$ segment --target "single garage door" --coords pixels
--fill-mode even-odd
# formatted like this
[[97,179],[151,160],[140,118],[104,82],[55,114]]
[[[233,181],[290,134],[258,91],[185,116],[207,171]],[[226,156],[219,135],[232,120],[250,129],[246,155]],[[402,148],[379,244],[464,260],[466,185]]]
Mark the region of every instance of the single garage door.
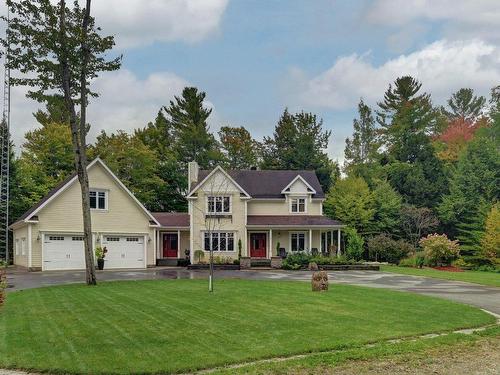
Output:
[[128,235],[126,236],[104,235],[103,240],[103,247],[106,247],[107,251],[105,258],[105,269],[120,268],[145,268],[144,249],[144,236],[138,236]]
[[43,256],[44,270],[59,270],[80,269],[84,269],[85,267],[84,245],[83,236],[62,234],[46,234],[44,237],[44,247]]

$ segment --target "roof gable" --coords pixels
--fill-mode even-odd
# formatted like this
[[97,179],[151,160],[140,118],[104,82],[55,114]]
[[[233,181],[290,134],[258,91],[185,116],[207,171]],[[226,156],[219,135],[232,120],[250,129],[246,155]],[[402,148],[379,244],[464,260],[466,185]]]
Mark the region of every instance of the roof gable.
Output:
[[[44,197],[36,204],[33,206],[18,219],[13,225],[28,221],[32,218],[45,207],[71,186],[78,181],[78,177],[76,173],[73,173],[55,187]],[[105,170],[109,174],[111,178],[121,189],[125,191],[146,215],[149,219],[159,226],[160,224],[132,193],[118,178],[100,158],[95,158],[92,162],[87,165],[87,170],[89,170],[95,166],[99,166]]]
[[303,185],[305,189],[299,192],[303,193],[312,194],[316,194],[316,190],[299,174],[282,190],[282,194],[287,194],[294,193],[293,187],[298,185],[301,184]]
[[[222,174],[223,178],[227,179],[227,181],[235,186],[245,198],[251,198],[250,194],[247,193],[243,187],[241,187],[239,183],[227,172],[221,167],[217,166],[216,168],[204,175],[204,177],[199,176],[199,182],[191,191],[187,196],[187,198],[192,198],[195,193],[201,188],[205,186],[210,180],[214,181],[218,173]],[[220,189],[222,189],[224,182],[215,182],[213,189],[215,189],[215,192],[221,192]],[[225,189],[227,190],[227,186]]]

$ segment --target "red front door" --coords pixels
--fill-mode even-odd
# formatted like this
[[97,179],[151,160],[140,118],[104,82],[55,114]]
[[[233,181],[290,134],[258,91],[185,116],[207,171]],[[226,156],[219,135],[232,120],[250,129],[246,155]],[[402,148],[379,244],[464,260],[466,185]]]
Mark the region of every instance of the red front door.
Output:
[[264,233],[251,233],[250,236],[250,253],[251,257],[261,258],[265,258],[266,256],[266,234]]
[[177,234],[169,233],[163,235],[163,257],[168,258],[177,258],[178,256],[178,238]]

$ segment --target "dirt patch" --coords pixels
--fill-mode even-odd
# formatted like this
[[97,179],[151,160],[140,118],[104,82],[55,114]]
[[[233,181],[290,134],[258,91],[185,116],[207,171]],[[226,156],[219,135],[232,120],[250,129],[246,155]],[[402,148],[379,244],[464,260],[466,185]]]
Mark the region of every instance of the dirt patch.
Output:
[[377,375],[400,374],[429,375],[454,375],[463,374],[486,375],[500,375],[500,337],[476,341],[471,344],[466,344],[443,348],[439,348],[419,353],[397,356],[380,360],[354,361],[338,367],[315,369],[309,372],[297,372],[294,374],[324,374],[347,375]]

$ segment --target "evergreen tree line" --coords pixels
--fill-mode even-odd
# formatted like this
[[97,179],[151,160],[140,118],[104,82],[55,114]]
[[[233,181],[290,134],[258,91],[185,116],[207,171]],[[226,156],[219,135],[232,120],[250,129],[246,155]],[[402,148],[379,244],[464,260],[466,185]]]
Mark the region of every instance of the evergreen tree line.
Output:
[[[390,84],[376,108],[370,108],[362,99],[358,106],[359,116],[353,122],[354,134],[346,140],[344,166],[340,166],[325,153],[332,133],[323,128],[323,122],[313,113],[284,111],[276,124],[273,134],[258,142],[245,127],[222,126],[216,137],[207,124],[212,111],[204,105],[206,94],[194,87],[187,87],[167,105],[160,108],[154,120],[133,131],[101,132],[89,147],[88,158],[101,157],[134,194],[152,211],[186,211],[187,163],[195,159],[204,170],[219,165],[229,169],[314,169],[327,196],[324,206],[324,213],[349,225],[346,240],[357,235],[357,243],[365,244],[364,258],[374,257],[365,246],[371,241],[407,248],[416,248],[421,237],[434,232],[444,233],[460,242],[462,252],[473,261],[484,262],[486,240],[498,248],[498,210],[500,162],[499,153],[500,103],[500,86],[493,89],[489,99],[475,95],[473,89],[465,88],[453,93],[444,107],[434,105],[430,94],[423,92],[421,83],[407,75]],[[61,97],[54,96],[47,101],[46,109],[33,114],[40,127],[26,133],[19,157],[12,158],[12,219],[14,220],[74,171],[70,128]]]
[[500,223],[498,216],[500,189],[500,164],[499,141],[500,117],[500,86],[493,88],[489,99],[475,95],[471,88],[463,88],[452,94],[445,106],[434,106],[429,93],[423,92],[421,83],[412,77],[404,75],[391,84],[375,108],[371,108],[361,100],[358,106],[359,116],[353,122],[354,134],[346,140],[343,170],[345,177],[338,180],[329,192],[325,205],[325,213],[350,225],[365,242],[365,257],[374,258],[370,248],[404,248],[400,253],[401,257],[408,253],[408,248],[417,250],[421,237],[431,233],[443,233],[459,242],[463,260],[472,265],[496,265],[500,256]]

